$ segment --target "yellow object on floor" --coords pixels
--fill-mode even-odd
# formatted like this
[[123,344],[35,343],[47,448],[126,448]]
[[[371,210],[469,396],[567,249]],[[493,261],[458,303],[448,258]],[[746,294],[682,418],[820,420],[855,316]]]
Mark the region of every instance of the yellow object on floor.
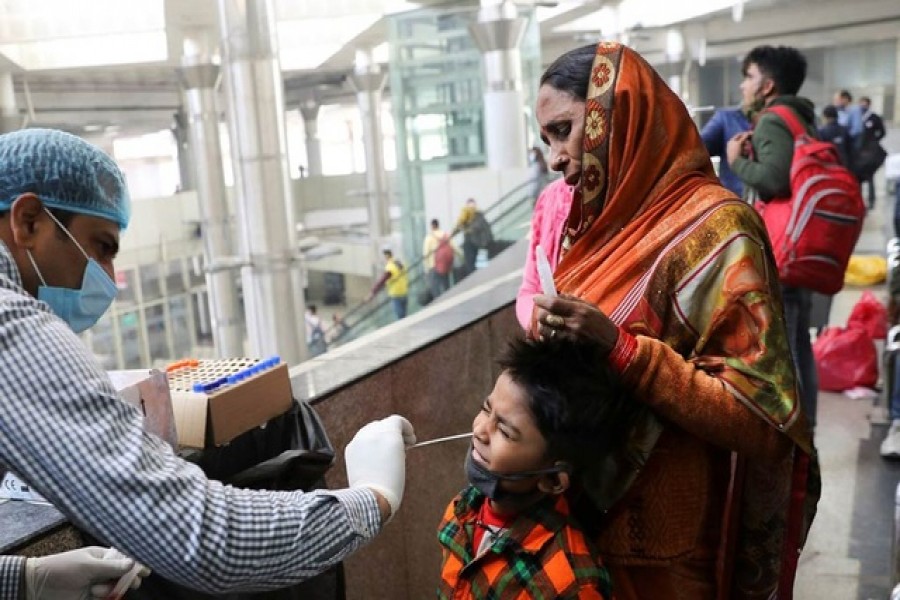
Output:
[[885,281],[887,273],[887,262],[884,257],[875,255],[853,255],[850,259],[845,275],[845,284],[852,285],[863,286],[880,284]]

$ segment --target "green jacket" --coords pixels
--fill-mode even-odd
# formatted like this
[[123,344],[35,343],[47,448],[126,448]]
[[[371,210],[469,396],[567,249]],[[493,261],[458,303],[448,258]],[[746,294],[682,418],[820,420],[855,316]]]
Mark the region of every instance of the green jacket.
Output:
[[[731,166],[732,170],[743,182],[746,196],[748,187],[753,188],[764,201],[778,197],[788,197],[790,193],[790,168],[793,155],[794,140],[786,124],[781,118],[774,114],[763,112],[753,131],[752,144],[754,151],[754,159],[740,157]],[[806,125],[811,136],[816,138],[814,104],[807,99],[790,95],[775,98],[769,106],[785,105],[791,108]]]

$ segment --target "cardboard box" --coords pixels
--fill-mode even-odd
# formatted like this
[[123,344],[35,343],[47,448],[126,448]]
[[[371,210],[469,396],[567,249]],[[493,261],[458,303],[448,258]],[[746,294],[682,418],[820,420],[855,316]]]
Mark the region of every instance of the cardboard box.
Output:
[[157,370],[137,369],[139,370],[120,370],[107,372],[113,384],[123,400],[141,410],[144,416],[144,430],[161,438],[168,443],[175,449],[177,445],[176,422],[173,412],[173,406],[168,384],[166,374]]
[[[183,366],[170,365],[168,375],[179,445],[188,447],[201,448],[226,444],[239,435],[259,426],[289,410],[293,401],[287,365],[283,363],[269,364],[253,359],[221,359],[217,360],[194,360]],[[239,374],[241,380],[224,383],[210,390],[196,389]]]

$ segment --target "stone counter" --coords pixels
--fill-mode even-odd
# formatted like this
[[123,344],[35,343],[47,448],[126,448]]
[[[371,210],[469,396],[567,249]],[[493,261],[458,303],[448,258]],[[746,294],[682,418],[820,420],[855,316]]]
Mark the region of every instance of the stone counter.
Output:
[[81,537],[60,512],[51,506],[11,500],[0,504],[0,554],[16,554],[30,556],[37,556],[70,550],[83,545]]

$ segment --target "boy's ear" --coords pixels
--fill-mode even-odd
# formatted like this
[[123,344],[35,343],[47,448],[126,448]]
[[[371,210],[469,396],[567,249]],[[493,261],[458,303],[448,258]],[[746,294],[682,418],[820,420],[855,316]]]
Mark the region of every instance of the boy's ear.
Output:
[[565,465],[568,469],[554,473],[543,475],[538,482],[538,490],[549,495],[558,495],[563,493],[570,487],[571,479],[569,471],[571,468],[567,463],[560,461],[555,465]]

